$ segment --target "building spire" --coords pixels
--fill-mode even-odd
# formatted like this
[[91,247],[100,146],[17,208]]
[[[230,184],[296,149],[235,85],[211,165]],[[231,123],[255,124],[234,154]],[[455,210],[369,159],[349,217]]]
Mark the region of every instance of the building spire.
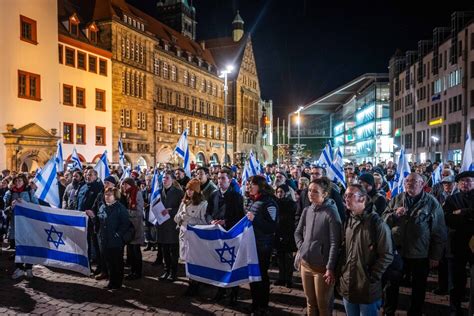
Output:
[[233,27],[233,41],[236,42],[237,42],[243,37],[244,33],[244,22],[242,18],[239,13],[239,10],[237,10],[237,12],[232,23]]

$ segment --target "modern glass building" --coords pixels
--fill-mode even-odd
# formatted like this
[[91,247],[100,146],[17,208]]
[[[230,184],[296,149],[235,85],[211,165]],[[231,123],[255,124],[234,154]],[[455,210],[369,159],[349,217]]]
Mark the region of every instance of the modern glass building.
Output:
[[334,139],[334,146],[343,149],[345,159],[359,162],[370,161],[375,163],[392,159],[393,145],[393,139],[390,134],[391,132],[391,123],[389,105],[389,91],[388,80],[382,80],[380,79],[371,83],[352,97],[351,99],[340,107],[335,114],[333,131]]
[[[339,146],[344,155],[344,160],[348,160],[360,162],[367,161],[377,162],[387,160],[393,160],[393,139],[391,135],[391,122],[389,106],[389,85],[388,74],[367,73],[351,81],[305,106],[300,113],[300,122],[311,122],[310,127],[300,123],[300,141],[314,152],[314,157],[318,158],[326,141],[331,140],[334,148]],[[290,142],[294,143],[297,139],[297,129],[295,124],[290,124]],[[290,123],[295,121],[297,114],[291,113],[289,119]],[[316,126],[320,131],[328,130],[322,135],[314,132]],[[328,120],[321,120],[322,117],[328,117]]]

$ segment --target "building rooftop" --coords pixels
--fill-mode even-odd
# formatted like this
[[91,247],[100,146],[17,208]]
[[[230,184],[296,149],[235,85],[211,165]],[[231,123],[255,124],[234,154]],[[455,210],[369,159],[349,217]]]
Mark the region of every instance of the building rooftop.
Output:
[[301,114],[306,115],[323,114],[334,113],[338,107],[346,103],[357,93],[361,91],[374,82],[388,82],[389,76],[387,73],[366,73],[328,93],[311,102],[307,103],[301,111]]

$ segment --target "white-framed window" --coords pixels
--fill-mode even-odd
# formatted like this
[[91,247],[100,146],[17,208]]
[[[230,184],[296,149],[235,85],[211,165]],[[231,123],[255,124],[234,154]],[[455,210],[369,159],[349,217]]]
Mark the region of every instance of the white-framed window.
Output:
[[157,131],[163,131],[163,115],[158,115],[157,120]]
[[183,121],[182,119],[178,119],[178,122],[177,133],[180,134],[182,133],[183,125]]
[[216,139],[220,139],[220,127],[216,127],[215,133],[215,137]]
[[160,74],[160,63],[159,59],[157,55],[155,55],[154,58],[153,68],[154,74],[159,76]]
[[186,127],[188,130],[189,135],[192,135],[192,124],[191,120],[187,120],[186,123]]
[[203,124],[202,132],[202,136],[205,137],[207,137],[207,124]]
[[214,126],[210,126],[209,135],[210,138],[214,138]]
[[161,63],[163,64],[163,78],[168,79],[169,79],[168,64],[165,62]]
[[188,72],[189,71],[185,70],[183,72],[183,83],[186,87],[187,86],[189,85],[188,78]]
[[199,136],[200,134],[200,124],[199,122],[195,122],[195,127],[194,134],[195,136]]
[[147,114],[143,112],[138,112],[137,115],[137,128],[139,129],[146,130],[147,128]]
[[172,65],[171,68],[171,80],[173,81],[177,81],[177,69],[175,65]]

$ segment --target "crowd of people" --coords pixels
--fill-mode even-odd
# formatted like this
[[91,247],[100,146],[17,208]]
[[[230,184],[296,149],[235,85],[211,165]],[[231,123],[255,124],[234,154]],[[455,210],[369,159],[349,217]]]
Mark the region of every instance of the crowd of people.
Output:
[[[142,251],[156,251],[155,265],[163,265],[162,281],[173,282],[177,280],[179,263],[185,258],[184,230],[187,225],[212,224],[229,229],[245,216],[253,223],[257,253],[262,280],[250,283],[252,301],[251,312],[257,315],[267,315],[271,286],[268,271],[274,259],[280,272],[274,286],[293,287],[294,271],[299,271],[307,304],[307,315],[332,315],[335,296],[341,296],[347,315],[377,315],[382,306],[384,315],[396,315],[400,285],[412,288],[409,315],[422,315],[429,271],[436,269],[438,273],[438,287],[434,292],[438,295],[449,295],[451,312],[456,315],[464,315],[460,304],[468,299],[472,316],[472,288],[466,299],[467,274],[473,262],[474,238],[474,171],[462,171],[452,162],[445,163],[440,183],[434,183],[432,175],[439,163],[411,164],[411,173],[404,179],[404,191],[392,197],[392,188],[398,167],[391,161],[375,165],[370,162],[360,164],[346,163],[344,167],[346,186],[327,179],[325,167],[310,164],[288,165],[267,164],[261,175],[253,176],[242,184],[242,169],[236,166],[194,167],[190,179],[182,168],[163,167],[161,199],[170,218],[159,226],[148,222],[153,169],[133,170],[130,177],[124,178],[120,168],[112,170],[112,175],[100,180],[96,171],[90,167],[58,174],[58,183],[63,209],[84,211],[89,217],[88,233],[89,257],[96,280],[108,280],[107,289],[121,288],[123,279],[134,280],[142,278]],[[46,204],[36,198],[34,175],[4,170],[0,176],[1,232],[11,249],[15,249],[14,207],[18,198],[32,203]],[[217,289],[216,301],[227,300],[228,304],[236,304],[238,300],[238,286],[230,289]],[[18,263],[11,278],[33,278],[32,265]],[[199,295],[200,283],[190,280],[185,296]],[[130,273],[124,277],[124,265],[130,265]]]

